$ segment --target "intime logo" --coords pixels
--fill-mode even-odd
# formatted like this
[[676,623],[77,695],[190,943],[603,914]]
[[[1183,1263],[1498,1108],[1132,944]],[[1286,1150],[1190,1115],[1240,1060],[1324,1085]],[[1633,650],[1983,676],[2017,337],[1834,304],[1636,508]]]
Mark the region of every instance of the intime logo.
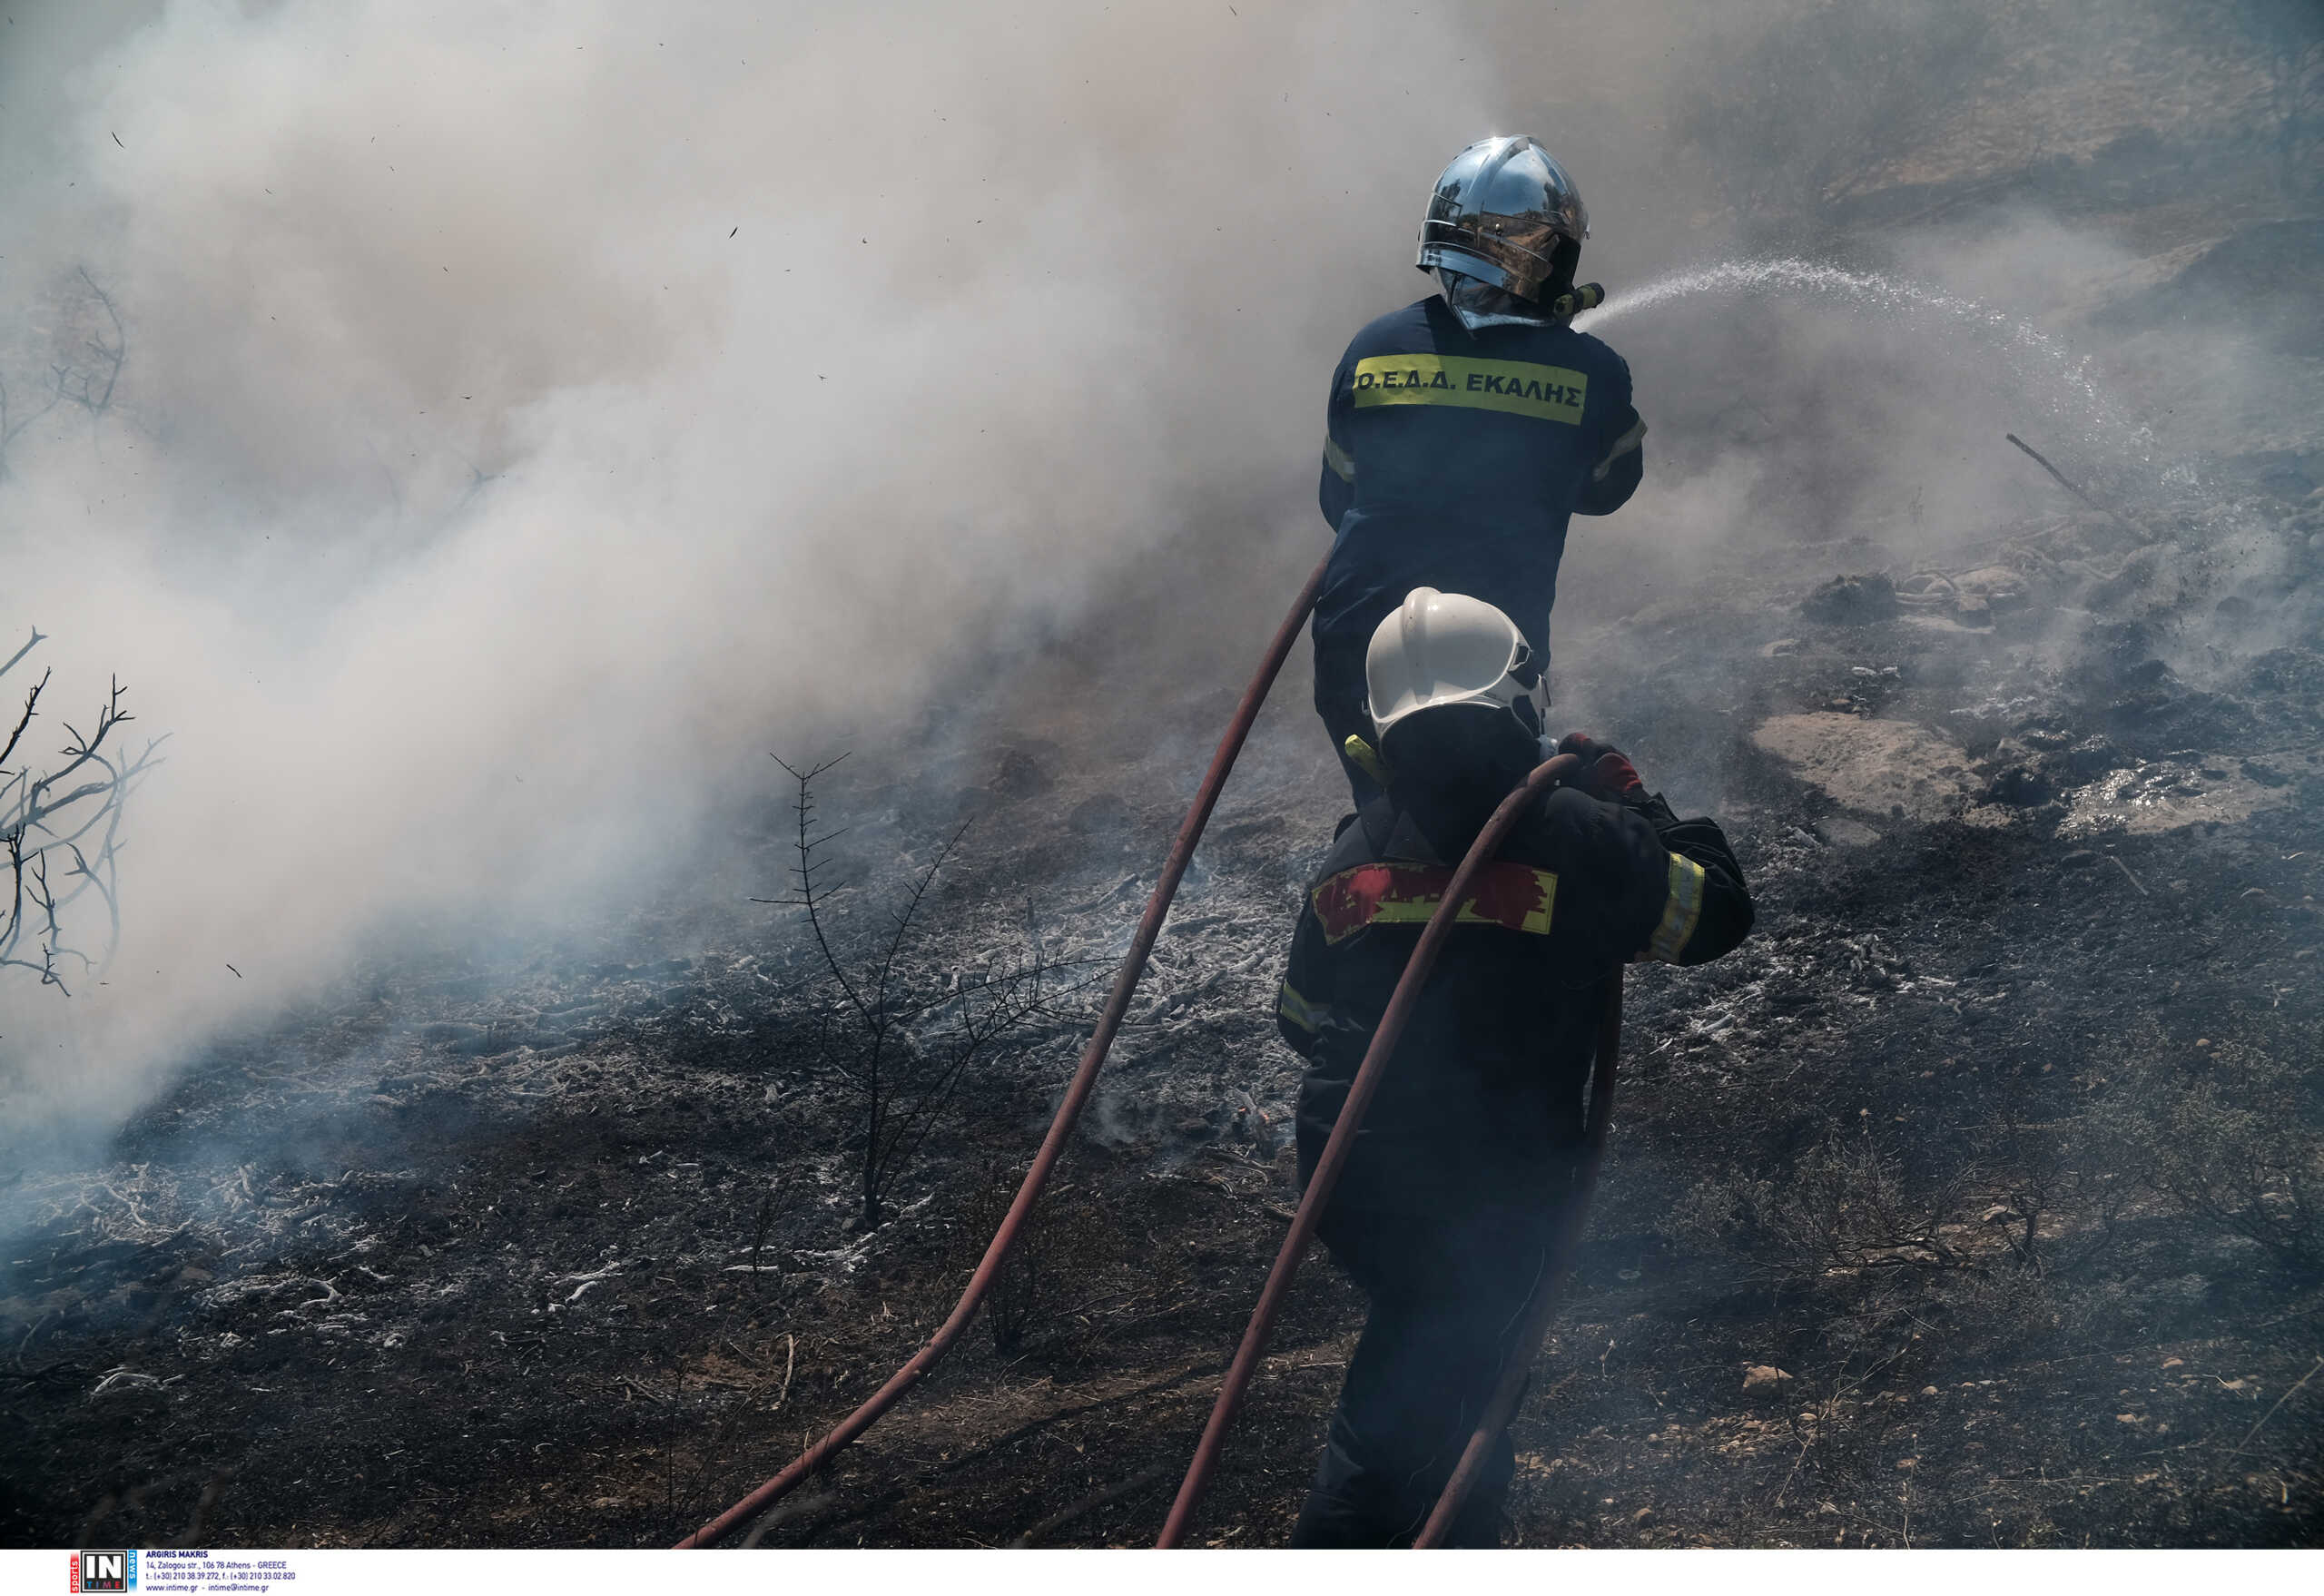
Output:
[[84,1550],[77,1552],[73,1562],[70,1590],[74,1592],[127,1592],[136,1590],[136,1554],[133,1550]]

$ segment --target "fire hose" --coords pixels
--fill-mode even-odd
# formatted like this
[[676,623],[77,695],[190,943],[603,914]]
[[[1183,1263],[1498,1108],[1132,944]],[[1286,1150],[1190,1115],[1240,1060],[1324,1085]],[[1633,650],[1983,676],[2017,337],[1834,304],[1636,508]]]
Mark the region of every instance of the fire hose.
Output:
[[[1516,821],[1551,786],[1581,767],[1578,756],[1563,754],[1541,764],[1495,810],[1457,868],[1408,961],[1372,1039],[1287,1232],[1157,1543],[1163,1550],[1180,1546],[1285,1302],[1296,1268],[1353,1148],[1355,1135],[1429,975],[1479,872],[1490,862]],[[1415,1544],[1434,1545],[1449,1527],[1478,1473],[1492,1440],[1515,1412],[1531,1361],[1556,1308],[1556,1283],[1572,1252],[1604,1143],[1620,1033],[1620,972],[1616,972],[1592,1077],[1588,1139],[1571,1197],[1561,1211],[1551,1260],[1525,1315],[1523,1329],[1485,1413]]]
[[1321,590],[1325,567],[1319,563],[1277,630],[1222,737],[1164,865],[1097,1026],[1021,1186],[950,1315],[929,1340],[860,1407],[776,1474],[677,1544],[677,1549],[707,1547],[780,1499],[863,1433],[943,1358],[974,1316],[1029,1218],[1095,1086],[1184,873],[1260,709]]
[[[972,1319],[1029,1217],[1096,1083],[1191,857],[1247,735],[1321,588],[1324,569],[1319,564],[1279,627],[1216,750],[1151,894],[1105,1009],[1023,1183],[950,1315],[924,1345],[861,1406],[778,1473],[676,1545],[678,1550],[708,1546],[776,1502],[863,1433],[944,1356]],[[1298,1262],[1337,1181],[1359,1124],[1470,887],[1525,808],[1581,764],[1573,755],[1561,755],[1541,764],[1496,810],[1462,861],[1406,965],[1274,1266],[1157,1546],[1179,1545],[1285,1300]],[[1620,979],[1618,971],[1610,990],[1591,1083],[1587,1140],[1570,1201],[1563,1205],[1551,1257],[1496,1390],[1415,1545],[1437,1545],[1459,1512],[1493,1441],[1515,1413],[1531,1361],[1554,1315],[1564,1263],[1574,1252],[1603,1151],[1619,1048]]]

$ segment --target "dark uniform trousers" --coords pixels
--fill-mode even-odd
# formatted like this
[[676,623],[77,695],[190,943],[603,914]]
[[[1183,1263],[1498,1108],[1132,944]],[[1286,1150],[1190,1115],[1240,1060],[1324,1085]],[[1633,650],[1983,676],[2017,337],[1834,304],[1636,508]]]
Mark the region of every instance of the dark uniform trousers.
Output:
[[[1509,1359],[1531,1355],[1517,1345],[1527,1301],[1549,1268],[1557,1203],[1551,1201],[1443,1216],[1334,1210],[1323,1230],[1330,1253],[1370,1298],[1370,1311],[1328,1429],[1326,1447],[1293,1533],[1292,1546],[1304,1548],[1407,1548],[1425,1523],[1485,1408]],[[1497,1546],[1502,1506],[1513,1472],[1513,1449],[1505,1430],[1494,1437],[1482,1472],[1443,1543],[1456,1548]]]

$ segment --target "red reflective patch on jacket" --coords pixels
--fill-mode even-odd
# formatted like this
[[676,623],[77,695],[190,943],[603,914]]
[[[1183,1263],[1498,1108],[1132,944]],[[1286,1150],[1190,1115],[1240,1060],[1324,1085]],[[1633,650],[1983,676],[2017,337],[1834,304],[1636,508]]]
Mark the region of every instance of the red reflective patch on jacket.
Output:
[[[1425,924],[1433,915],[1454,873],[1450,868],[1382,862],[1358,866],[1329,877],[1312,890],[1311,901],[1328,942],[1335,942],[1372,924]],[[1511,931],[1546,935],[1551,928],[1557,882],[1556,874],[1511,862],[1494,862],[1481,871],[1457,916],[1456,923],[1497,925]]]

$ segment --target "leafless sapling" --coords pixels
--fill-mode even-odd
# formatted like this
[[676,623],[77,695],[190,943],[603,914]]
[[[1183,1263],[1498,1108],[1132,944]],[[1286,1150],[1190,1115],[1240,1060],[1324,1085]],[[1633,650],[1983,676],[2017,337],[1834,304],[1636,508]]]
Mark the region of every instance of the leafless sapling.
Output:
[[0,370],[0,478],[7,477],[9,448],[28,429],[57,409],[69,405],[83,411],[94,426],[113,413],[127,351],[127,330],[113,298],[84,266],[55,298],[44,379],[24,391],[11,386],[5,370]]
[[[22,711],[0,744],[0,868],[7,872],[0,895],[0,968],[35,971],[41,982],[70,995],[66,976],[100,971],[118,945],[121,931],[118,868],[125,800],[155,764],[162,738],[151,739],[133,755],[123,750],[119,729],[134,718],[122,707],[126,690],[115,679],[87,734],[64,722],[65,741],[52,768],[15,761],[52,676],[45,671],[26,693]],[[76,934],[94,911],[102,911],[103,929],[97,954]],[[34,628],[28,642],[0,665],[3,677],[46,638]]]
[[1061,1017],[1055,1005],[1088,982],[1066,980],[1034,933],[1013,953],[989,954],[976,969],[945,969],[918,956],[916,933],[938,877],[967,830],[966,822],[942,841],[912,881],[872,952],[859,961],[842,954],[831,916],[832,893],[825,848],[843,832],[819,831],[814,784],[839,759],[800,769],[776,758],[794,783],[792,897],[756,901],[802,909],[833,992],[816,1015],[822,1051],[852,1098],[860,1216],[866,1230],[879,1227],[896,1181],[910,1168],[972,1067],[1025,1043],[1030,1026]]

